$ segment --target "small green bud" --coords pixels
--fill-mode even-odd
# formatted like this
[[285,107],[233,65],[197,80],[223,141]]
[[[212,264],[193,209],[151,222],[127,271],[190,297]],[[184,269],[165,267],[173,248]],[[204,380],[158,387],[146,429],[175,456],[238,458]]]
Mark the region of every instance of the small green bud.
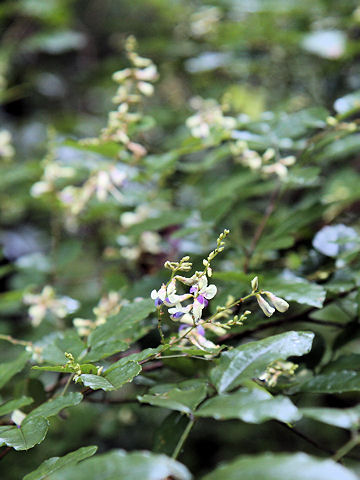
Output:
[[255,276],[251,282],[251,287],[253,292],[257,291],[258,289],[258,276],[256,276],[256,278]]

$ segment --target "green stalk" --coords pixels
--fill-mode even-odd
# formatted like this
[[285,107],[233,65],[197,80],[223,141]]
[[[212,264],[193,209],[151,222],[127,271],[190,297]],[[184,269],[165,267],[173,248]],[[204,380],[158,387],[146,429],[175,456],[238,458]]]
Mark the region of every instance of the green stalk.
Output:
[[184,444],[195,422],[195,420],[192,416],[189,421],[176,446],[172,455],[172,459],[177,459],[178,455],[179,455]]

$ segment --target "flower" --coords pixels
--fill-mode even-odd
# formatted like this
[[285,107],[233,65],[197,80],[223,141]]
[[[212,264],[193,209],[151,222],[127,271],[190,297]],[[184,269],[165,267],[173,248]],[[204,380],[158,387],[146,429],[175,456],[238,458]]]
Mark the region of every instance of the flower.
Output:
[[289,306],[289,304],[283,299],[274,295],[274,294],[268,291],[264,291],[263,293],[268,297],[270,301],[278,311],[282,313],[288,310]]
[[268,291],[262,291],[261,293],[265,294],[270,301],[273,306],[270,305],[260,294],[256,294],[257,301],[260,307],[266,316],[270,317],[275,311],[275,309],[282,313],[288,310],[289,304],[283,299],[279,297]]
[[45,286],[40,294],[33,294],[29,293],[24,295],[23,300],[26,305],[31,305],[28,312],[33,326],[35,327],[39,325],[45,317],[48,312],[53,314],[56,318],[64,318],[67,314],[72,313],[79,308],[79,302],[67,296],[57,297],[53,288],[49,285]]
[[202,315],[202,311],[208,304],[208,300],[212,299],[216,295],[217,291],[216,286],[212,284],[208,286],[208,279],[204,274],[198,281],[198,285],[193,285],[190,289],[190,293],[192,293],[195,297],[193,305],[193,315],[195,322],[199,320]]
[[205,331],[203,327],[199,324],[196,328],[192,328],[187,325],[181,325],[179,328],[179,332],[185,332],[181,335],[188,337],[186,339],[198,348],[202,350],[214,349],[218,349],[219,347],[205,337]]
[[258,303],[261,309],[264,313],[265,315],[269,317],[272,316],[275,311],[275,308],[271,307],[269,303],[259,294],[257,294],[256,297]]
[[167,289],[165,284],[162,284],[161,288],[157,291],[156,289],[152,290],[151,294],[151,298],[154,300],[156,308],[157,307],[158,307],[164,303],[167,305],[167,303],[169,303],[169,307],[170,305],[171,307],[170,302],[167,302],[168,301],[167,294]]
[[181,322],[189,325],[193,325],[193,319],[191,314],[190,313],[191,310],[193,305],[191,304],[184,307],[179,303],[172,308],[168,308],[170,309],[168,311],[172,320],[176,321],[181,319]]
[[191,298],[192,294],[176,295],[176,282],[175,277],[168,285],[162,284],[161,288],[158,291],[154,289],[151,293],[151,297],[155,302],[155,306],[158,307],[163,304],[168,307],[172,307],[177,304],[178,304],[187,299]]

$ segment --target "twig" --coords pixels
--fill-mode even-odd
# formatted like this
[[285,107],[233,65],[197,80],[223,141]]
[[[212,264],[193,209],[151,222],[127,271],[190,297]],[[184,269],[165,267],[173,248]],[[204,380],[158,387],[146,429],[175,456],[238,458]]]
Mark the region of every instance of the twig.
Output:
[[336,451],[332,457],[334,461],[338,462],[345,456],[354,448],[359,444],[360,444],[360,435],[358,432],[357,434],[353,434],[349,441],[346,443]]
[[253,329],[244,331],[226,334],[220,337],[218,337],[217,342],[219,343],[230,340],[234,338],[243,338],[250,335],[260,331],[279,326],[285,325],[290,322],[293,323],[298,322],[311,323],[323,326],[328,326],[343,329],[345,325],[339,322],[324,321],[315,319],[303,318],[304,311],[298,316],[290,317],[285,319],[281,319],[270,321],[264,323],[259,325]]
[[292,427],[287,424],[283,423],[279,421],[276,421],[276,422],[289,430],[302,439],[316,448],[328,454],[329,454],[333,455],[334,453],[332,450],[319,444],[311,438],[307,436],[293,427]]
[[281,189],[279,186],[276,190],[274,190],[270,198],[269,203],[266,209],[263,217],[255,232],[245,259],[243,269],[244,273],[248,272],[249,265],[257,245],[263,233],[267,223],[271,215],[275,208],[276,202],[279,196]]
[[32,342],[28,341],[20,340],[14,338],[9,335],[0,334],[0,340],[4,340],[9,342],[15,345],[30,346],[32,345]]

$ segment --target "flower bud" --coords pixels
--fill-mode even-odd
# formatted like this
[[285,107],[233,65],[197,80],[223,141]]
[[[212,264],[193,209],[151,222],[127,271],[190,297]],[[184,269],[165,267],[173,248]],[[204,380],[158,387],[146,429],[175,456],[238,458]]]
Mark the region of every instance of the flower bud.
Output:
[[256,278],[255,276],[251,282],[251,287],[253,292],[258,290],[258,278],[256,275]]

